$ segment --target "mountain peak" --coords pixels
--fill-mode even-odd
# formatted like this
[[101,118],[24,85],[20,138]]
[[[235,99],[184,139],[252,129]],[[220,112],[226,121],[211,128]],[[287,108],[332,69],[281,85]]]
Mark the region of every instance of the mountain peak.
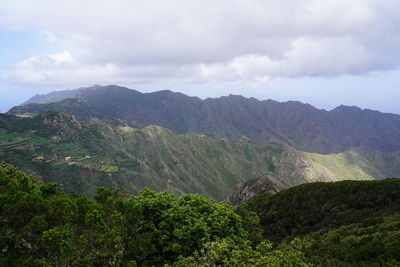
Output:
[[353,106],[340,106],[329,112],[298,101],[280,102],[269,100],[263,101],[232,94],[218,98],[203,100],[167,90],[150,93],[143,93],[116,85],[106,86],[96,86],[76,91],[62,91],[67,93],[75,92],[72,98],[77,98],[49,104],[21,106],[13,108],[9,113],[14,114],[32,113],[36,114],[49,110],[55,110],[74,114],[80,121],[90,121],[96,119],[117,126],[123,125],[142,128],[152,124],[167,128],[178,134],[196,132],[219,138],[225,138],[236,141],[242,136],[246,136],[256,143],[263,144],[272,137],[305,151],[323,153],[339,152],[343,149],[365,145],[371,148],[383,151],[400,151],[400,116],[369,111]]
[[332,110],[333,111],[343,111],[358,112],[364,110],[359,107],[352,105],[354,106],[343,105],[343,104],[339,106]]

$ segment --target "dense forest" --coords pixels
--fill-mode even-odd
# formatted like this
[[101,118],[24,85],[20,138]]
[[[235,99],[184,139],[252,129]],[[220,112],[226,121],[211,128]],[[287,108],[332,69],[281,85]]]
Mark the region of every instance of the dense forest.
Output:
[[332,183],[313,183],[305,184],[274,194],[266,194],[260,193],[241,206],[237,212],[242,209],[246,212],[253,211],[259,216],[264,238],[271,240],[276,243],[284,244],[296,237],[302,239],[302,250],[312,263],[322,266],[398,266],[400,262],[400,179],[386,179],[379,181],[344,181]]
[[165,192],[158,193],[145,188],[137,196],[130,196],[115,190],[99,188],[93,201],[83,196],[69,196],[60,191],[54,183],[39,183],[32,177],[18,171],[10,165],[3,164],[0,168],[0,229],[2,233],[0,240],[0,263],[4,266],[137,266],[161,266],[165,265],[178,266],[246,266],[284,266],[307,266],[306,261],[296,242],[280,250],[275,250],[270,242],[261,240],[260,233],[256,231],[258,220],[254,213],[248,212],[241,216],[235,213],[228,204],[213,202],[200,195],[186,194],[176,199],[172,194]]
[[323,183],[306,184],[273,194],[262,192],[248,202],[244,203],[235,211],[227,203],[216,203],[198,194],[184,194],[177,198],[167,192],[156,192],[145,188],[135,196],[119,190],[99,188],[93,200],[83,196],[70,196],[62,192],[55,183],[43,183],[7,164],[1,164],[0,169],[0,265],[5,266],[109,266],[313,266],[392,266],[400,264],[400,201],[398,197],[400,190],[400,180],[392,179],[378,181]]

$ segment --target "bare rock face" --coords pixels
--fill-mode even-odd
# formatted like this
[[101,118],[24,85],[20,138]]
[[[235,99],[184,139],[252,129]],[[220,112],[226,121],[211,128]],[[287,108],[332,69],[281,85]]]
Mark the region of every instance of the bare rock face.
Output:
[[42,114],[41,113],[42,119],[44,124],[52,126],[52,127],[61,128],[66,126],[76,128],[82,128],[82,126],[78,120],[72,115],[62,112],[46,112]]
[[238,184],[236,188],[229,198],[228,197],[228,202],[236,209],[239,205],[239,204],[252,198],[259,192],[264,191],[262,192],[273,194],[280,191],[288,188],[288,186],[284,184],[277,179],[273,177],[265,177],[267,178],[256,179],[250,180],[244,183]]
[[54,131],[55,137],[62,138],[66,138],[72,136],[77,130],[82,129],[81,123],[72,115],[62,112],[54,112],[50,111],[39,115],[39,118],[44,126],[45,126],[49,129],[42,129],[49,131]]

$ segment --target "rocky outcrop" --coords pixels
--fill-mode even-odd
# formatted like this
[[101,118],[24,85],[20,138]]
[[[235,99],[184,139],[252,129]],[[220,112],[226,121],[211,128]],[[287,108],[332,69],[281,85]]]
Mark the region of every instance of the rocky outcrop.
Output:
[[288,188],[290,187],[281,182],[275,178],[270,176],[270,177],[259,179],[255,179],[247,181],[248,182],[238,184],[234,191],[228,199],[228,202],[235,208],[239,207],[239,204],[252,198],[258,193],[262,191],[266,193],[272,194]]
[[53,134],[53,139],[67,138],[73,136],[78,130],[82,129],[81,123],[72,115],[62,112],[56,112],[51,111],[40,114],[38,117],[39,121],[43,124],[44,128],[40,129],[40,130],[49,134]]

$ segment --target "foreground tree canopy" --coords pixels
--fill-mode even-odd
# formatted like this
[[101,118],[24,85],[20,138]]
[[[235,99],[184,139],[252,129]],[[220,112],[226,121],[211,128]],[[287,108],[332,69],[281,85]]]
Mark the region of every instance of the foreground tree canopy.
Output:
[[311,266],[400,266],[400,179],[390,179],[379,181],[324,183],[306,184],[271,195],[263,191],[235,211],[226,203],[216,203],[200,195],[186,194],[177,199],[167,191],[158,193],[145,188],[138,195],[132,196],[117,190],[99,188],[93,200],[80,196],[69,196],[59,190],[56,184],[37,182],[35,178],[17,170],[12,165],[0,164],[0,266]]
[[237,213],[255,211],[259,217],[264,236],[275,243],[282,245],[297,237],[302,237],[302,250],[310,261],[319,266],[400,266],[400,178],[393,178],[376,181],[345,181],[333,183],[314,183],[304,184],[272,195],[261,193],[241,206]]
[[160,266],[164,265],[181,266],[307,266],[304,253],[299,250],[299,241],[295,241],[281,250],[274,249],[269,241],[261,241],[261,235],[257,217],[254,212],[244,211],[239,214],[235,213],[229,205],[222,203],[215,203],[200,195],[183,195],[178,199],[168,192],[158,193],[145,188],[136,196],[129,196],[117,190],[99,188],[94,201],[82,196],[75,197],[67,195],[60,191],[54,183],[38,183],[35,178],[19,171],[10,165],[0,164],[0,170],[0,265],[49,266],[85,266],[89,265],[100,266]]

